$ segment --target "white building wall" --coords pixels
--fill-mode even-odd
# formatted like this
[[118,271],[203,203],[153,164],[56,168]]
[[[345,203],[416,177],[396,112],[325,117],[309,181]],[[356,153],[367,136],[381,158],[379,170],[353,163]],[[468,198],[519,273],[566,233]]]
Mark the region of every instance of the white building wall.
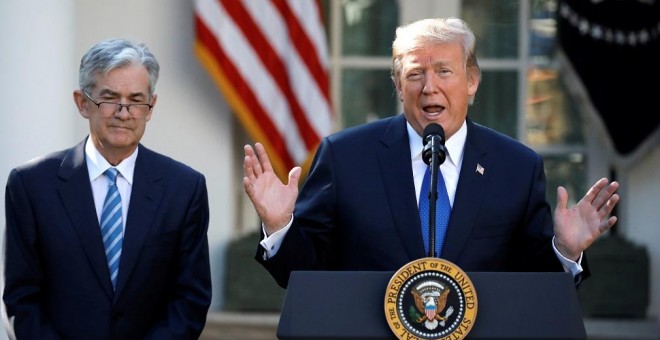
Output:
[[626,225],[626,235],[636,244],[645,246],[648,252],[650,265],[650,305],[648,311],[648,316],[656,320],[660,320],[660,219],[658,215],[660,211],[660,146],[656,146],[652,151],[627,173],[627,186],[622,197],[626,204],[626,219],[620,223]]
[[[0,53],[0,124],[0,178],[4,185],[10,171],[14,166],[47,152],[65,148],[75,141],[72,137],[76,122],[80,117],[74,109],[72,91],[76,83],[77,65],[72,64],[74,41],[73,0],[49,1],[44,2],[13,0],[0,1],[0,45],[2,49]],[[4,203],[0,208],[4,227]],[[4,189],[2,197],[4,202]]]
[[[0,198],[0,244],[4,244],[5,209],[4,200],[4,187],[10,171],[14,167],[44,153],[65,148],[76,140],[72,137],[79,115],[72,109],[72,87],[75,83],[76,66],[71,63],[74,43],[73,0],[47,1],[2,0],[0,4],[0,45],[2,49],[0,53],[0,102],[1,106],[0,121],[0,180],[3,189]],[[8,339],[7,334],[0,322],[0,339]]]

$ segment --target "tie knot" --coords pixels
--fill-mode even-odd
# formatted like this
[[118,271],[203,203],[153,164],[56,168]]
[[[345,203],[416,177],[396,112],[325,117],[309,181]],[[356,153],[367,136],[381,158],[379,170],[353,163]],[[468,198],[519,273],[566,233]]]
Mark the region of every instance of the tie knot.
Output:
[[108,178],[113,185],[116,184],[117,174],[118,176],[118,170],[115,168],[108,168],[104,173]]

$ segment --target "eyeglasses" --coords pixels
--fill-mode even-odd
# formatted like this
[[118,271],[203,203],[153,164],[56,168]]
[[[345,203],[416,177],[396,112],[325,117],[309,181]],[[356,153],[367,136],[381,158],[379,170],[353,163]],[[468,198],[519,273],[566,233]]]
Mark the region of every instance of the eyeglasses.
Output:
[[110,117],[114,116],[118,113],[125,107],[132,118],[139,119],[144,119],[149,113],[154,106],[146,103],[127,104],[123,104],[114,102],[96,102],[86,91],[82,91],[89,100],[96,105],[99,110],[104,117]]

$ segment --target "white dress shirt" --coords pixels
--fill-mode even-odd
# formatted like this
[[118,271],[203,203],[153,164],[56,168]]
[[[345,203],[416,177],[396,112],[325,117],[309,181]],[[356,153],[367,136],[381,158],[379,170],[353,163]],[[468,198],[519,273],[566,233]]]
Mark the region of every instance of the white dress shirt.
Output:
[[[461,127],[450,139],[446,140],[445,145],[447,152],[445,161],[441,164],[440,168],[446,187],[451,207],[453,206],[458,180],[463,158],[463,150],[467,133],[467,126],[464,122]],[[418,207],[419,205],[419,199],[424,175],[428,166],[423,160],[422,156],[423,146],[422,138],[418,135],[411,125],[407,122],[407,128],[410,144],[410,152],[412,159],[412,168]]]
[[[100,222],[104,201],[109,188],[110,182],[107,176],[103,175],[106,170],[113,167],[97,150],[91,140],[88,136],[85,146],[85,151],[87,167],[95,205],[96,208],[97,218]],[[134,152],[115,167],[119,173],[117,177],[117,186],[121,197],[122,209],[122,225],[125,229],[130,201],[135,164],[138,152],[138,147]]]

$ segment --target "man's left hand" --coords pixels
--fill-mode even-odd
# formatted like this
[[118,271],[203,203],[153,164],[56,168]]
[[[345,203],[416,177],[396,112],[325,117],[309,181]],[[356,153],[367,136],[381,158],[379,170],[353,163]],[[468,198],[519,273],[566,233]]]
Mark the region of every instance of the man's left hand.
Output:
[[602,234],[611,228],[617,221],[617,216],[609,216],[620,198],[616,192],[619,186],[618,182],[609,183],[608,178],[602,178],[594,184],[582,199],[572,208],[567,208],[568,194],[565,188],[560,186],[557,190],[557,206],[554,213],[554,223],[555,245],[560,253],[566,258],[576,261],[585,250]]

